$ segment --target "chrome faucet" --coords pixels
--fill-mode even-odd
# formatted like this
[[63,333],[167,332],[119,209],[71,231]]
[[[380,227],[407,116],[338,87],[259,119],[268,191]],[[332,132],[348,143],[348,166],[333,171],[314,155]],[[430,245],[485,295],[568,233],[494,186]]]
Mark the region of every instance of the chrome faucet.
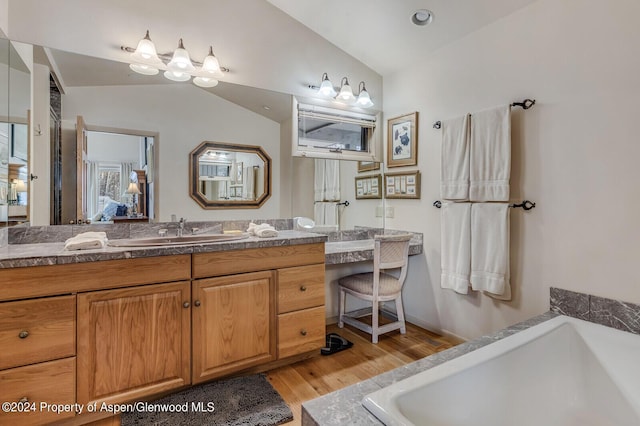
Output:
[[181,217],[179,223],[178,221],[177,233],[177,237],[182,237],[183,235],[184,228],[187,220]]

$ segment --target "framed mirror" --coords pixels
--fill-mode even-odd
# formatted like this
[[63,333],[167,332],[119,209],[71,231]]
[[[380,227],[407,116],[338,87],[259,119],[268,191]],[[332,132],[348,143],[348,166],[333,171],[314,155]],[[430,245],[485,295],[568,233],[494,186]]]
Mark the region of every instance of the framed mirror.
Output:
[[205,141],[190,153],[189,172],[190,195],[203,209],[218,209],[259,208],[271,195],[271,159],[261,147],[255,146]]

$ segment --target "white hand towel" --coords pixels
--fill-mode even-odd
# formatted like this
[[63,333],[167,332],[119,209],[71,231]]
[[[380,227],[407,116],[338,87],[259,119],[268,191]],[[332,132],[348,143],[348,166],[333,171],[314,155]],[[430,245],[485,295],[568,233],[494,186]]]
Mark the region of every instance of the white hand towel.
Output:
[[453,290],[462,294],[467,294],[470,283],[471,255],[471,203],[443,203],[441,209],[441,287]]
[[106,247],[108,240],[105,232],[86,232],[77,235],[74,237],[70,238],[65,241],[65,250],[76,250],[97,249],[101,249]]
[[483,291],[492,296],[500,299],[507,300],[511,299],[511,291],[509,281],[509,265],[510,259],[509,252],[510,224],[509,205],[505,203],[473,203],[471,211],[471,284],[473,290]]
[[442,129],[441,156],[441,196],[443,199],[464,201],[469,199],[469,113],[461,117],[443,122]]
[[509,201],[509,184],[511,165],[511,130],[510,105],[474,113],[470,120],[470,177],[469,200],[478,202],[489,201]]
[[314,222],[318,225],[323,225],[338,226],[338,207],[336,202],[315,202],[314,207]]
[[278,237],[278,232],[273,226],[266,223],[260,224],[258,225],[252,222],[251,222],[247,230],[249,234],[257,236],[261,238]]

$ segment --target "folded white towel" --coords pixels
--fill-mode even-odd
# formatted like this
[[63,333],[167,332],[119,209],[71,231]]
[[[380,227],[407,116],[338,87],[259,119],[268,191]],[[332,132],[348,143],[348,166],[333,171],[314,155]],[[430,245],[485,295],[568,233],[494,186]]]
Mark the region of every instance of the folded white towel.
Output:
[[278,232],[273,226],[266,223],[260,224],[259,225],[251,222],[247,230],[248,233],[255,236],[263,238],[276,237],[278,236]]
[[473,290],[482,291],[493,297],[504,300],[511,300],[511,291],[509,281],[509,265],[510,261],[509,252],[509,240],[510,236],[509,229],[509,205],[505,203],[473,203],[471,211],[471,285]]
[[464,201],[469,199],[469,113],[461,117],[443,122],[442,127],[441,158],[441,196],[443,199]]
[[68,239],[65,242],[65,250],[76,250],[99,249],[105,248],[107,244],[108,240],[105,232],[85,232]]
[[469,200],[474,201],[509,201],[509,184],[511,165],[511,134],[510,105],[474,113],[470,121],[470,177]]
[[470,283],[471,257],[471,203],[443,203],[441,209],[441,287],[453,290],[462,294],[467,294]]

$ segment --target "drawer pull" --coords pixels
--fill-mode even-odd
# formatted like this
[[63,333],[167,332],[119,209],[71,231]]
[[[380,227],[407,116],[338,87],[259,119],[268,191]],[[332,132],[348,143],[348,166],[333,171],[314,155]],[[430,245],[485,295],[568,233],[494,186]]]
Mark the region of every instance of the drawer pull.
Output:
[[22,403],[28,403],[29,401],[28,397],[25,396],[23,397],[17,402]]
[[24,339],[28,337],[29,336],[29,332],[25,330],[24,330],[20,332],[18,336],[20,339]]
[[303,285],[300,286],[300,291],[303,292],[305,292],[307,289],[307,287]]
[[183,307],[185,308],[189,308],[190,304],[188,301],[186,301],[183,303]]
[[306,336],[307,335],[307,331],[304,329],[303,328],[300,332],[300,333],[302,336]]
[[199,307],[201,306],[201,304],[200,300],[196,300],[195,302],[194,300],[194,306]]

